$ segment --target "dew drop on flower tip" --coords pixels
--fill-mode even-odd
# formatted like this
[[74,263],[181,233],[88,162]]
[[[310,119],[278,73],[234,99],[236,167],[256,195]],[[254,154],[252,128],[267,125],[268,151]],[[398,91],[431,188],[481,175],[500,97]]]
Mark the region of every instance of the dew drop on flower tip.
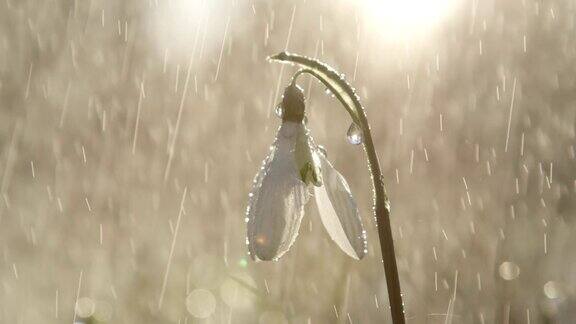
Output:
[[278,118],[282,118],[283,114],[283,109],[282,105],[277,105],[275,109],[275,113]]
[[347,138],[349,143],[354,145],[358,145],[362,143],[363,142],[363,138],[361,129],[358,127],[356,123],[352,123],[349,128],[347,132]]

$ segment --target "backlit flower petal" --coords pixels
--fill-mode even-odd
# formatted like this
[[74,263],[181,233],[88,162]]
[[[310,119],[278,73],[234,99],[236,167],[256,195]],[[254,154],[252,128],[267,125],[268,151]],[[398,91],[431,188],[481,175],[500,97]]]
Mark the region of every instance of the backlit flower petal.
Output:
[[302,218],[304,214],[304,206],[309,199],[309,195],[306,184],[301,180],[295,161],[294,152],[296,140],[299,134],[304,131],[304,125],[285,121],[280,128],[277,137],[270,154],[264,161],[262,168],[255,178],[247,212],[247,230],[249,250],[253,259],[260,260],[273,260],[279,258],[289,249],[296,239]]
[[318,154],[321,161],[321,170],[323,181],[323,185],[319,187],[314,187],[314,193],[320,216],[323,224],[330,236],[345,253],[355,259],[362,259],[366,253],[366,235],[360,218],[358,209],[346,181],[343,177],[330,163],[323,154]]

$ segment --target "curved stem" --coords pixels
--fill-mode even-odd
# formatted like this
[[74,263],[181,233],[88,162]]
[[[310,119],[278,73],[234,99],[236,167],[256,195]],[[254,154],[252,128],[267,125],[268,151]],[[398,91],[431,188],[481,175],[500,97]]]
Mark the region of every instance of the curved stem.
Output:
[[375,213],[382,256],[383,263],[386,277],[388,293],[391,310],[392,319],[394,324],[405,324],[404,312],[404,308],[395,254],[394,244],[392,234],[390,216],[390,205],[384,185],[378,158],[374,146],[369,126],[366,116],[363,112],[360,117],[364,138],[364,146],[373,182],[375,199]]
[[[298,76],[305,73],[310,74],[316,78],[327,87],[327,88],[343,105],[348,112],[352,119],[354,123],[359,124],[358,115],[358,109],[353,108],[356,106],[348,104],[353,101],[349,94],[341,91],[340,87],[335,86],[334,82],[331,82],[331,80],[323,78],[322,74],[318,73],[316,70],[308,69],[300,69],[293,75],[291,83],[295,82]],[[348,85],[350,90],[354,95],[353,89]],[[358,104],[361,108],[361,106],[358,100]]]
[[396,260],[390,220],[390,206],[384,185],[383,178],[378,158],[373,141],[365,111],[352,87],[345,81],[344,77],[327,65],[316,60],[298,55],[283,52],[269,58],[278,61],[298,64],[306,68],[297,72],[292,80],[304,73],[308,73],[314,76],[328,88],[344,106],[354,121],[362,129],[364,140],[363,145],[367,157],[369,170],[371,174],[374,192],[374,208],[386,280],[393,324],[405,324],[404,309]]

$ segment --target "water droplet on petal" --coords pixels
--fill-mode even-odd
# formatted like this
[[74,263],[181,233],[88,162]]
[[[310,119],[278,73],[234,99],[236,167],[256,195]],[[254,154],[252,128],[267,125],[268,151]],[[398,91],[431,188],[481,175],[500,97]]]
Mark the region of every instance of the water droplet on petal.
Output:
[[349,128],[347,132],[347,138],[349,143],[354,145],[358,145],[362,143],[363,141],[362,131],[361,130],[356,123],[352,123]]
[[283,114],[283,108],[281,104],[279,104],[275,109],[275,113],[278,118],[282,118]]
[[325,147],[321,145],[318,145],[317,148],[318,152],[324,156],[325,157],[327,157],[327,151]]

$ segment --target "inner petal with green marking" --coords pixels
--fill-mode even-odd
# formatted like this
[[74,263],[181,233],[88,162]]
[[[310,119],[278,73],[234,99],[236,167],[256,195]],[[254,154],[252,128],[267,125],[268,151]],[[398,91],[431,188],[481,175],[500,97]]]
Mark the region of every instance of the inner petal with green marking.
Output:
[[296,140],[295,151],[295,159],[301,178],[301,180],[307,184],[312,184],[318,187],[322,185],[322,181],[320,161],[317,155],[318,153],[313,150],[309,137],[308,130],[299,134]]

